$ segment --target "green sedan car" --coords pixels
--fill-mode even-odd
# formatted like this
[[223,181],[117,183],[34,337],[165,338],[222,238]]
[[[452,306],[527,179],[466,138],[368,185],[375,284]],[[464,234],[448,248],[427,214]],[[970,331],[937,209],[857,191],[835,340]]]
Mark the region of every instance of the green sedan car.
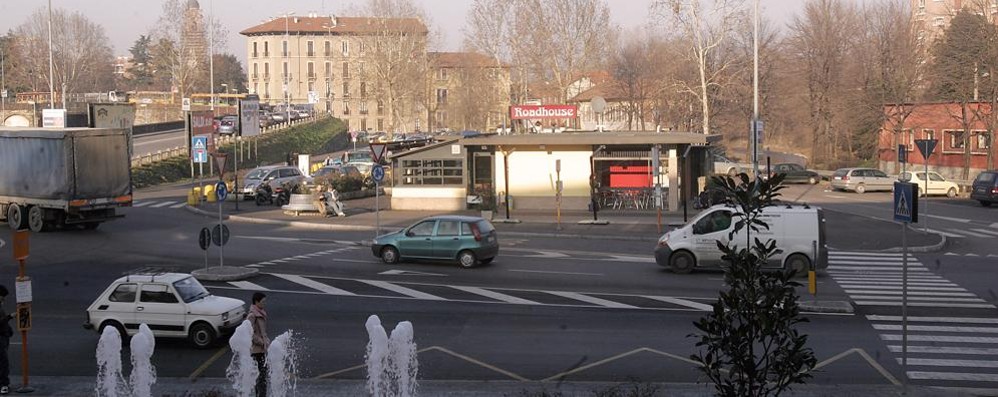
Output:
[[386,263],[393,264],[402,259],[435,259],[456,260],[463,268],[470,268],[480,264],[488,264],[498,255],[499,249],[498,235],[493,225],[483,218],[466,216],[436,216],[421,220],[412,225],[397,232],[379,236],[373,240],[372,253]]

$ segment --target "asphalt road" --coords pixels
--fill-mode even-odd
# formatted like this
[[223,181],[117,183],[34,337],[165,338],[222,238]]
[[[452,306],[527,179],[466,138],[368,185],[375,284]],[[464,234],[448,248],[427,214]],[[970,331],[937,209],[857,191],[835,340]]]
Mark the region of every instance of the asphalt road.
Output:
[[[231,223],[233,238],[225,250],[225,264],[257,267],[264,274],[242,283],[206,283],[213,293],[247,300],[254,290],[268,290],[271,337],[290,329],[299,335],[303,377],[362,378],[361,370],[342,371],[362,363],[367,337],[363,326],[367,316],[378,313],[389,330],[400,320],[412,321],[420,349],[420,377],[424,379],[539,379],[696,382],[704,380],[684,358],[695,352],[692,324],[723,287],[722,275],[711,271],[678,276],[655,266],[648,242],[503,237],[501,256],[490,266],[468,270],[449,264],[427,263],[382,264],[355,241],[371,238],[368,232],[318,232],[260,225]],[[51,376],[94,375],[97,369],[93,359],[98,336],[81,328],[85,307],[113,280],[131,269],[151,265],[188,272],[204,265],[204,253],[197,248],[196,232],[213,221],[170,206],[126,209],[126,218],[104,225],[96,232],[66,231],[33,235],[28,270],[34,281],[34,327],[30,334],[31,374]],[[918,384],[995,389],[998,384],[993,366],[998,325],[992,268],[998,261],[985,255],[986,239],[968,235],[957,240],[959,252],[978,253],[976,257],[945,251],[910,256],[913,339],[908,375]],[[901,376],[898,331],[900,254],[876,254],[834,250],[831,268],[819,280],[819,299],[850,299],[858,310],[854,315],[806,314],[811,321],[802,328],[823,365],[813,382],[827,384],[886,384]],[[230,356],[225,347],[196,351],[183,341],[160,339],[153,359],[160,376],[222,377]],[[795,185],[784,196],[803,193],[809,202],[856,214],[873,214],[888,209],[886,195],[829,193]],[[965,219],[975,228],[990,227],[987,218],[997,212],[954,202],[937,204],[928,206],[942,216]],[[894,233],[894,225],[873,223],[855,226]],[[169,190],[140,191],[138,198],[170,195]],[[5,280],[13,279],[15,267],[4,257]],[[211,248],[209,264],[218,264],[218,248]],[[14,372],[19,373],[17,355],[12,353]],[[830,235],[849,234],[849,230],[834,229]],[[9,231],[2,229],[0,238],[9,241]]]
[[185,130],[181,129],[156,133],[139,135],[134,137],[133,148],[133,156],[141,156],[146,155],[179,147],[185,147],[187,144],[187,136]]

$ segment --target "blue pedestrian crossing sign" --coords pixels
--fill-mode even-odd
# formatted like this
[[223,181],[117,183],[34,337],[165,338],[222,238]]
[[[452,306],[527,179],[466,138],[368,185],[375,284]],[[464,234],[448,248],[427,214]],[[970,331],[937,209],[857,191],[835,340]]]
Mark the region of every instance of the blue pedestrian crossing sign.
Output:
[[218,201],[223,201],[226,199],[227,195],[227,187],[225,183],[220,181],[218,183],[217,181],[215,188],[216,196]]
[[918,198],[915,193],[917,189],[916,185],[912,183],[902,182],[899,181],[894,183],[893,209],[894,209],[894,220],[899,222],[910,223],[917,223],[918,211]]
[[193,136],[192,139],[192,143],[191,148],[193,161],[196,163],[208,163],[207,140],[208,136]]
[[372,177],[376,183],[381,183],[384,179],[385,175],[385,171],[383,166],[377,163],[372,169]]

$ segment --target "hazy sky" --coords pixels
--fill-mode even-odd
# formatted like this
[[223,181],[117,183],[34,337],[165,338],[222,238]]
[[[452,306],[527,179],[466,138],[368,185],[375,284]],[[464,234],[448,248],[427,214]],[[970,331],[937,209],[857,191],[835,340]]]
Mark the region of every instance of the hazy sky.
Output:
[[[205,15],[214,12],[228,30],[227,48],[222,51],[234,53],[245,64],[246,53],[245,38],[237,33],[242,30],[257,24],[270,17],[289,12],[302,16],[311,12],[347,15],[346,10],[357,5],[360,1],[306,0],[198,0]],[[157,21],[162,3],[156,0],[51,0],[53,7],[82,12],[91,20],[104,26],[116,55],[128,55],[128,49],[140,34],[146,34]],[[443,50],[459,50],[463,36],[464,20],[472,0],[413,0],[426,10],[433,26],[444,34]],[[654,0],[607,0],[610,5],[612,21],[625,29],[641,25],[647,22],[649,6]],[[24,22],[28,16],[38,8],[46,6],[48,0],[0,0],[0,32],[5,32]],[[802,7],[804,0],[760,0],[765,16],[783,24]]]

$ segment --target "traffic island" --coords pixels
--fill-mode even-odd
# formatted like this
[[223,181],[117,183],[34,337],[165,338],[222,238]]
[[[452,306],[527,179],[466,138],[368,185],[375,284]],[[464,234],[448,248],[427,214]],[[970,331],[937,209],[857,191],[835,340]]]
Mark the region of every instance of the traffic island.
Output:
[[854,313],[854,308],[850,302],[846,301],[805,300],[798,302],[799,307],[802,312],[823,313],[837,313],[850,314]]
[[578,221],[578,224],[583,225],[608,225],[611,223],[607,220],[581,220],[583,221]]
[[217,266],[192,271],[191,273],[198,281],[218,281],[222,282],[242,280],[256,276],[259,272],[258,269],[245,267],[223,266]]

